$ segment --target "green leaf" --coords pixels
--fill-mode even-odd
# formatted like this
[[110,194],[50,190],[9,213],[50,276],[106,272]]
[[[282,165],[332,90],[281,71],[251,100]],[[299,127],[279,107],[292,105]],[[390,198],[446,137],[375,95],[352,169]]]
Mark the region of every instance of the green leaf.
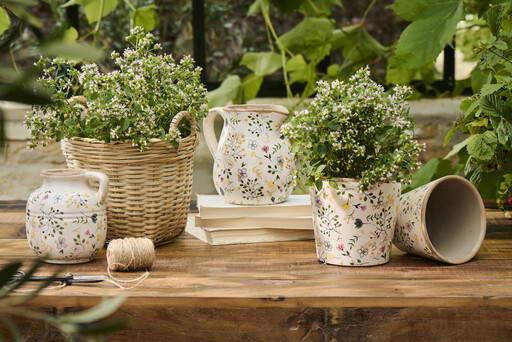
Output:
[[18,18],[32,26],[40,28],[42,27],[42,24],[37,17],[34,16],[28,9],[28,7],[37,4],[37,2],[28,1],[30,2],[22,1],[2,1],[3,5],[15,14]]
[[79,36],[78,32],[74,27],[70,27],[64,31],[63,39],[64,41],[73,42],[77,40]]
[[4,33],[10,26],[11,21],[9,16],[3,7],[0,7],[0,35]]
[[463,170],[465,175],[467,176],[471,171],[472,167],[472,163],[473,159],[470,155],[469,158],[467,160]]
[[320,144],[318,145],[314,145],[314,149],[316,150],[316,155],[317,153],[320,158],[326,157],[325,156],[327,152],[327,146],[324,144]]
[[388,68],[386,74],[386,84],[409,84],[414,78],[417,73],[417,69],[407,69],[399,67],[392,67],[393,63],[393,55],[388,61]]
[[276,71],[282,67],[282,59],[281,55],[276,53],[270,52],[250,52],[244,54],[240,64],[247,66],[257,76],[264,76],[272,73]]
[[509,142],[512,143],[512,125],[507,121],[502,119],[499,124],[496,130],[499,144],[506,145],[508,141]]
[[339,65],[337,64],[332,64],[327,67],[327,76],[330,78],[334,79],[338,77],[341,71],[341,69]]
[[318,191],[320,191],[322,189],[323,183],[321,179],[317,179],[315,182],[315,185]]
[[474,94],[479,93],[481,89],[486,82],[486,79],[480,68],[476,67],[475,67],[471,73],[471,87]]
[[498,49],[501,50],[506,50],[508,47],[507,43],[501,40],[496,40],[492,45]]
[[499,32],[503,18],[503,7],[501,6],[490,6],[486,13],[488,26],[493,36],[497,36]]
[[302,55],[303,54],[298,54],[293,57],[287,61],[286,68],[289,73],[290,83],[301,82],[307,82],[308,78],[308,66]]
[[[331,16],[331,7],[336,6],[343,7],[340,0],[324,0],[306,1],[296,0],[302,3],[301,12],[308,16],[312,17],[327,16]],[[285,0],[279,0],[288,3],[292,3],[295,1]]]
[[90,24],[94,23],[100,19],[100,13],[102,18],[114,11],[118,4],[118,0],[103,0],[103,9],[101,6],[102,0],[71,0],[61,6],[64,7],[68,7],[74,5],[79,5],[83,7],[88,21]]
[[319,165],[316,169],[316,173],[319,174],[328,166],[326,164],[323,164]]
[[458,22],[464,19],[464,5],[462,0],[400,0],[390,7],[400,15],[404,15],[405,18],[413,21],[402,33],[397,44],[393,66],[411,69],[418,68],[426,64],[435,60],[446,45],[452,43],[456,28]]
[[481,182],[482,178],[482,172],[483,174],[482,168],[483,167],[479,166],[472,172],[470,179],[469,179],[471,183],[472,183],[476,186]]
[[244,101],[246,102],[256,97],[263,81],[263,76],[256,76],[253,72],[245,77],[244,78],[242,86],[243,86],[243,93]]
[[397,14],[401,17],[408,21],[413,21],[420,17],[422,13],[428,9],[429,3],[428,1],[418,0],[398,0],[391,5],[387,6],[387,8],[391,9]]
[[237,102],[238,98],[239,100],[242,84],[239,76],[235,75],[230,75],[224,80],[218,88],[212,91],[208,92],[207,97],[209,101],[209,107],[211,108],[225,105],[230,101]]
[[11,280],[13,275],[19,270],[21,266],[21,262],[14,262],[3,266],[3,267],[0,271],[0,287],[1,287],[5,285]]
[[255,0],[251,5],[247,13],[247,16],[251,16],[255,15],[259,13],[268,13],[269,11],[269,0]]
[[492,198],[490,199],[496,199],[496,194],[498,187],[498,182],[501,178],[503,174],[500,172],[495,171],[493,172],[485,173],[481,174],[481,178],[479,183],[476,187],[482,197],[486,199]]
[[446,135],[444,139],[443,145],[442,145],[443,147],[447,146],[447,145],[450,141],[453,135],[454,135],[458,128],[458,126],[456,122],[454,122],[451,129],[449,131]]
[[120,131],[123,132],[128,129],[128,128],[130,125],[130,117],[126,116],[122,119]]
[[147,32],[151,31],[158,25],[159,21],[158,15],[155,9],[155,5],[151,4],[146,6],[140,7],[130,13],[130,17],[132,21],[132,27],[136,27],[138,26],[143,27]]
[[[465,147],[466,147],[468,143],[469,137],[463,141],[453,146],[452,150],[444,157],[444,159],[448,159],[457,154]],[[446,144],[442,146],[446,146]]]
[[96,306],[78,313],[74,313],[60,316],[60,320],[64,322],[76,324],[88,323],[102,319],[108,316],[117,310],[123,303],[127,296],[126,294],[122,293],[112,298],[107,298],[103,299],[101,303]]
[[505,84],[501,83],[497,83],[495,84],[484,84],[482,88],[481,89],[481,96],[483,97],[490,94],[495,92],[502,88]]
[[497,95],[494,93],[489,95],[485,96],[480,99],[480,107],[484,113],[490,116],[491,117],[500,118],[501,116],[502,108],[502,104],[500,100]]
[[341,67],[340,73],[341,73],[343,77],[347,77],[354,73],[356,69],[369,63],[376,58],[380,56],[385,56],[386,52],[386,48],[373,38],[368,32],[358,25],[353,25],[343,28],[334,30],[332,42],[333,50],[343,48],[342,54],[345,59]]
[[448,160],[440,158],[434,158],[429,160],[425,165],[412,176],[411,183],[402,189],[402,193],[404,193],[417,188],[434,180],[440,178],[444,176],[453,174],[454,170],[452,169],[451,162]]
[[497,144],[497,138],[496,134],[492,131],[487,131],[486,133],[474,135],[469,138],[467,147],[469,154],[479,161],[489,161],[494,155]]
[[305,53],[308,58],[312,60],[322,60],[330,51],[332,34],[334,29],[334,25],[328,18],[319,18],[307,17],[293,28],[280,37],[279,38],[280,42],[293,53]]
[[81,60],[85,59],[88,60],[96,60],[101,59],[103,55],[103,51],[101,50],[85,44],[85,43],[74,42],[58,41],[54,41],[41,45],[40,49],[43,55],[47,56],[56,57],[69,58]]

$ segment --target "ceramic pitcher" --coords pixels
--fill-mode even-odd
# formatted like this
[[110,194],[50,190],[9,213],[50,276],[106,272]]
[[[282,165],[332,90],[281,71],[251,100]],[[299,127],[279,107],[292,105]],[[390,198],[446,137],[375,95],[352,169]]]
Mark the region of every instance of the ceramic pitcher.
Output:
[[[81,263],[90,261],[98,251],[102,249],[105,242],[107,226],[105,198],[108,190],[108,179],[106,175],[100,172],[95,172],[78,169],[52,169],[41,171],[43,181],[41,186],[30,195],[27,202],[26,219],[26,231],[29,245],[36,255],[48,263],[67,264]],[[99,187],[98,192],[88,184],[89,179],[99,180]]]
[[[203,130],[207,145],[214,159],[213,176],[214,184],[218,193],[226,202],[235,204],[256,205],[274,204],[286,201],[293,189],[293,175],[295,168],[290,142],[280,132],[280,128],[288,115],[288,111],[285,107],[276,105],[233,105],[224,107],[212,108],[203,122]],[[214,119],[219,113],[224,120],[223,129],[218,142],[214,130]]]

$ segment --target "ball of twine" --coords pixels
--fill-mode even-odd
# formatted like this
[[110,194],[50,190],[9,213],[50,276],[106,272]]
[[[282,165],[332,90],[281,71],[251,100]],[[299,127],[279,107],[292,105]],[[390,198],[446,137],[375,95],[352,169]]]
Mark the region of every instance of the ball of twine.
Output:
[[107,250],[107,255],[108,271],[126,271],[149,270],[153,265],[155,258],[155,249],[152,240],[145,238],[125,238],[123,239],[115,239],[110,241]]

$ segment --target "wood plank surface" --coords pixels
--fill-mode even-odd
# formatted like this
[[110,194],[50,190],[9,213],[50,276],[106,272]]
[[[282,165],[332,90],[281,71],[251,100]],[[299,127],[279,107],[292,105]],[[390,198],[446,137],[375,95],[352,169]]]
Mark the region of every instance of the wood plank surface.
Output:
[[[463,265],[449,265],[415,256],[393,249],[391,261],[386,265],[354,268],[325,265],[316,260],[314,241],[299,241],[240,245],[210,246],[184,233],[176,242],[156,248],[156,260],[149,277],[140,286],[128,291],[129,297],[115,316],[129,318],[134,324],[110,339],[116,341],[128,340],[135,335],[138,340],[163,340],[171,336],[173,341],[201,340],[222,341],[257,340],[299,341],[380,341],[393,338],[402,341],[458,341],[477,340],[512,341],[512,223],[496,210],[487,210],[488,230],[482,247],[474,259]],[[98,304],[104,295],[115,295],[123,291],[108,283],[75,285],[44,292],[26,304],[34,309],[67,312]],[[27,268],[36,257],[29,249],[24,230],[24,206],[0,203],[0,264],[21,259]],[[106,274],[106,258],[104,249],[93,261],[85,264],[60,266],[45,263],[39,274],[50,274],[57,270],[61,273],[86,274]],[[40,327],[37,322],[24,321],[24,336],[33,336],[34,331],[45,330],[42,340],[58,340],[50,327]],[[115,273],[119,278],[131,278],[141,273]]]

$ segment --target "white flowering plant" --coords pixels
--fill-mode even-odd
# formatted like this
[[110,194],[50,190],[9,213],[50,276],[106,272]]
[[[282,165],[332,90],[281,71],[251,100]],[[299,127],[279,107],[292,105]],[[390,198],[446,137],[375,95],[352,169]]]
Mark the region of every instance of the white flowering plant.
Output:
[[297,172],[300,179],[308,186],[315,184],[321,190],[323,180],[328,180],[333,187],[337,188],[337,179],[342,178],[354,178],[360,180],[362,190],[375,183],[393,180],[406,183],[410,180],[411,170],[419,167],[418,155],[426,147],[413,138],[414,123],[408,116],[409,108],[405,98],[410,95],[410,89],[405,86],[395,86],[391,95],[387,94],[382,86],[374,82],[370,77],[370,72],[368,67],[359,70],[346,82],[336,80],[331,82],[321,81],[317,82],[317,94],[305,109],[295,112],[290,121],[282,126],[282,133],[292,141],[293,149],[300,164]]
[[141,27],[135,27],[126,39],[131,45],[121,54],[114,52],[110,55],[118,69],[105,73],[101,72],[97,64],[84,64],[71,60],[42,58],[35,64],[42,69],[42,74],[37,83],[50,92],[53,101],[50,105],[36,106],[28,113],[25,123],[31,134],[29,146],[33,148],[41,141],[44,147],[51,139],[59,140],[74,137],[93,138],[107,142],[117,141],[130,142],[141,150],[147,149],[151,138],[161,139],[174,146],[178,145],[179,138],[189,135],[191,123],[183,121],[176,129],[170,129],[171,120],[181,111],[187,110],[198,120],[206,115],[206,90],[200,81],[201,68],[194,66],[194,62],[190,56],[184,56],[178,64],[170,54],[156,54],[161,48],[151,33],[146,33]]

